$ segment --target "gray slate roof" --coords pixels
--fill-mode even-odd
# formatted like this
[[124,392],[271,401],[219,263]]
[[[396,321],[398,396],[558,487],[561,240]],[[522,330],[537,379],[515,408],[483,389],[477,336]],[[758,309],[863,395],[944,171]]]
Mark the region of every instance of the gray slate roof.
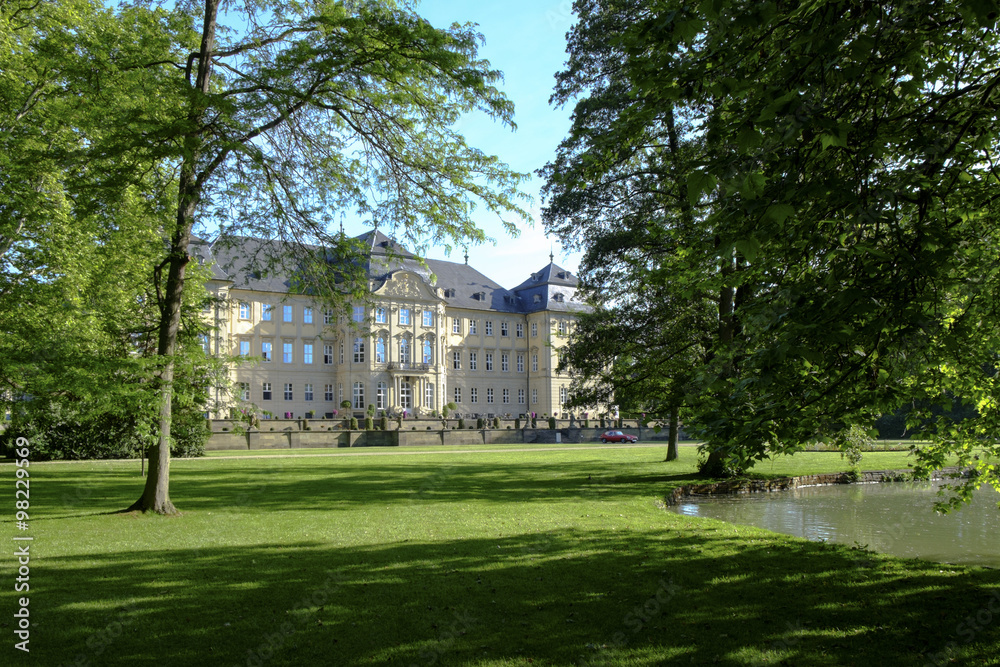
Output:
[[[513,290],[508,290],[467,264],[433,259],[421,260],[414,254],[376,229],[355,238],[367,248],[363,261],[369,277],[377,282],[387,280],[393,273],[403,270],[420,275],[428,284],[444,289],[447,306],[475,310],[515,313],[527,313],[547,310],[571,312],[589,309],[586,305],[575,300],[578,279],[552,262]],[[276,264],[273,258],[287,256],[287,246],[281,242],[252,238],[241,238],[211,245],[200,239],[192,241],[190,253],[201,263],[212,263],[213,279],[231,283],[233,288],[286,294],[293,287],[289,277],[296,269],[287,258]]]

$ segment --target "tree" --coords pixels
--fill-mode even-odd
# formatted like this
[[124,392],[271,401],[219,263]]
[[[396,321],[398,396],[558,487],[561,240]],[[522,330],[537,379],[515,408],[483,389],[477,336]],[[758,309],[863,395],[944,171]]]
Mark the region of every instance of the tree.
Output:
[[[120,58],[139,46],[147,58],[162,44],[161,25],[142,12],[117,16],[98,3],[75,0],[66,2],[4,3],[0,8],[0,34],[4,47],[0,56],[0,330],[0,401],[14,418],[8,434],[30,435],[36,455],[56,458],[134,455],[148,446],[153,424],[148,413],[158,400],[151,381],[157,365],[148,355],[147,336],[158,312],[151,270],[162,254],[162,225],[174,179],[151,156],[130,152],[110,157],[89,149],[114,143],[117,126],[106,123],[106,109],[80,104],[78,99],[99,93],[131,115],[144,95],[131,74],[102,70],[104,77],[96,77],[90,48],[104,38]],[[204,411],[207,398],[198,386],[209,369],[197,358],[197,326],[186,330],[185,363],[192,371],[181,385],[185,407],[173,436],[182,449],[199,448],[205,429],[180,428]],[[205,297],[195,289],[189,302]],[[197,314],[185,319],[200,324]]]
[[[133,509],[174,512],[169,496],[169,440],[174,358],[193,226],[215,219],[227,235],[249,232],[270,238],[289,236],[302,243],[303,257],[296,261],[314,270],[334,255],[348,260],[357,255],[347,239],[328,230],[336,212],[350,208],[379,224],[402,228],[407,235],[454,241],[484,239],[469,214],[477,200],[498,214],[526,215],[516,204],[520,177],[494,158],[469,147],[451,128],[464,111],[478,110],[512,126],[512,104],[492,85],[500,76],[476,56],[478,36],[469,26],[438,30],[409,10],[371,3],[262,3],[236,18],[250,27],[243,32],[218,25],[219,0],[205,0],[198,46],[174,61],[182,75],[174,96],[184,102],[182,115],[165,124],[169,139],[176,142],[179,179],[176,219],[170,235],[158,352],[163,357],[160,438],[143,493]],[[334,267],[338,285],[323,292],[333,300],[363,290],[358,271],[348,276],[349,261]]]
[[[672,231],[690,222],[694,231],[669,252],[686,260],[668,288],[680,296],[718,294],[718,340],[701,369],[694,419],[715,456],[743,468],[776,452],[793,451],[809,440],[856,424],[862,426],[908,402],[948,403],[954,395],[979,406],[978,417],[955,424],[939,420],[930,433],[936,444],[916,452],[927,467],[952,453],[1000,486],[995,433],[998,394],[996,292],[998,273],[995,152],[1000,54],[993,5],[971,1],[931,7],[919,2],[870,3],[841,1],[807,4],[720,2],[689,5],[671,1],[646,3],[582,0],[575,4],[581,20],[571,33],[569,66],[556,83],[556,102],[578,97],[575,125],[548,177],[564,202],[588,199],[585,182],[610,183],[626,172],[648,186],[638,192],[644,199],[669,198],[675,210],[649,216],[649,226]],[[548,227],[566,232],[572,214],[554,208],[546,211]],[[678,152],[671,148],[669,128],[674,119],[689,124]],[[614,224],[615,212],[608,204],[603,225]],[[588,131],[583,118],[602,120]]]

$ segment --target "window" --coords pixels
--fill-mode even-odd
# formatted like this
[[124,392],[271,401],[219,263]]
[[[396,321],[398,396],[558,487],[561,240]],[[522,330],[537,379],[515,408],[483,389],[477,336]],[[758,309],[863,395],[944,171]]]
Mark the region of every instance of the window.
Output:
[[386,363],[386,353],[385,338],[382,336],[378,336],[375,340],[375,363]]
[[198,338],[200,343],[203,350],[206,355],[210,354],[210,340],[208,334],[199,334]]
[[380,306],[375,309],[375,322],[381,324],[387,323],[387,316],[386,309]]
[[490,336],[494,335],[493,334],[493,325],[492,321],[486,321],[485,324],[485,335]]
[[292,363],[293,359],[293,343],[289,342],[283,342],[283,363]]
[[283,322],[289,323],[293,321],[293,306],[289,305],[283,305]]
[[340,364],[344,364],[345,354],[345,349],[344,343],[340,343],[339,348],[339,362]]
[[532,354],[532,372],[537,372],[538,370],[538,355],[536,354]]
[[246,320],[250,319],[251,316],[250,305],[248,302],[239,301],[239,319]]
[[509,404],[510,402],[510,390],[506,388],[502,390],[502,400],[504,404]]
[[470,370],[477,370],[477,352],[469,352],[469,366]]
[[493,353],[488,352],[485,354],[486,364],[486,371],[493,371]]
[[537,404],[538,402],[538,393],[537,389],[532,389],[532,404]]
[[518,373],[524,373],[524,358],[523,354],[518,354],[516,360],[517,358],[517,364],[516,368]]
[[461,326],[461,318],[452,318],[452,334],[461,334],[462,329]]
[[272,342],[262,342],[261,347],[262,352],[261,355],[265,363],[266,362],[270,362],[272,358]]
[[363,383],[359,381],[354,383],[353,388],[353,404],[354,408],[359,410],[365,408],[364,397],[364,387]]
[[432,363],[432,341],[428,339],[423,341],[423,347],[422,362],[426,364]]
[[250,340],[239,340],[239,355],[244,357],[249,356],[250,352]]
[[333,311],[329,309],[324,308],[323,313],[324,324],[333,324]]
[[509,336],[509,326],[507,322],[500,322],[500,334],[503,338]]
[[303,312],[303,322],[309,324],[313,323],[313,309],[310,307],[304,307]]
[[343,403],[344,399],[343,383],[338,383],[338,398],[337,402],[339,406]]
[[478,325],[477,320],[471,319],[470,318],[469,323],[468,331],[470,335],[477,335],[477,327]]
[[428,408],[433,408],[434,404],[434,384],[431,382],[426,382],[425,385],[424,406]]
[[303,363],[308,364],[313,364],[313,343],[303,343]]
[[410,352],[410,341],[406,338],[401,338],[399,345],[399,360],[401,364],[409,364],[411,359]]
[[355,363],[364,363],[365,359],[365,340],[359,336],[354,339],[353,352],[353,359]]
[[324,385],[324,401],[332,402],[334,397],[333,384],[329,383]]
[[428,310],[424,310],[422,313],[422,326],[429,327],[433,326],[434,317],[433,311]]
[[293,383],[284,383],[284,400],[289,401],[293,400]]
[[454,402],[457,403],[461,403],[462,401],[461,388],[459,387],[455,387],[454,390]]
[[531,336],[536,338],[537,334],[537,323],[532,323],[531,326]]
[[558,333],[562,335],[564,335],[567,333],[567,329],[566,322],[564,321],[559,321],[558,324]]
[[399,308],[399,325],[410,325],[410,308]]
[[365,316],[365,306],[354,306],[352,314],[352,321],[359,323],[364,322]]
[[517,338],[523,338],[524,336],[524,328],[523,323],[517,323],[515,329]]
[[262,385],[262,400],[272,400],[272,394],[271,383],[265,381]]
[[461,369],[461,351],[453,351],[452,355],[453,361],[453,369]]
[[331,365],[333,362],[333,345],[329,344],[324,344],[323,349],[323,363],[326,365]]
[[400,383],[400,406],[405,410],[412,409],[412,388],[410,383],[405,381]]
[[306,383],[304,386],[304,401],[312,401],[314,397],[313,386],[311,383]]
[[470,391],[470,402],[474,404],[478,402],[478,389],[476,388],[471,388]]
[[388,390],[387,383],[381,381],[377,383],[376,398],[376,409],[386,409],[388,402]]
[[561,387],[559,391],[560,401],[560,405],[564,405],[567,401],[567,387]]
[[525,390],[523,389],[519,389],[518,392],[518,403],[522,405],[525,404]]
[[501,356],[501,370],[504,372],[509,372],[509,354],[503,353]]
[[272,306],[269,304],[262,304],[262,321],[272,321]]
[[487,404],[492,404],[494,401],[494,392],[492,388],[487,388],[486,393],[486,400]]
[[241,400],[248,401],[250,400],[250,386],[248,382],[239,382],[239,396]]

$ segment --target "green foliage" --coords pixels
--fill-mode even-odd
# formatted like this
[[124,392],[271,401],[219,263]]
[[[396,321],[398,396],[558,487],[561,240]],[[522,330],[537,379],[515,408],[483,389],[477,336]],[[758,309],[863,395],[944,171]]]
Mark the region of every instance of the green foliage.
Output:
[[554,430],[556,429],[556,418],[553,416],[548,418],[548,425],[549,429]]
[[388,431],[388,418],[384,413],[379,421],[380,421],[380,430],[384,431]]
[[374,419],[370,416],[365,417],[365,430],[370,431],[374,429]]
[[480,430],[484,429],[485,427],[485,423],[483,418],[479,417],[476,421],[476,428]]
[[521,421],[519,417],[515,419],[515,429],[520,430],[521,428]]
[[459,418],[458,423],[458,429],[463,430],[465,429],[465,422],[464,418]]
[[[554,102],[577,101],[572,130],[547,169],[545,224],[568,243],[587,249],[580,276],[592,294],[606,297],[610,320],[643,321],[651,344],[650,363],[627,349],[622,362],[608,356],[596,324],[590,343],[611,372],[598,380],[630,401],[631,387],[647,387],[665,403],[654,411],[684,405],[686,428],[707,441],[711,466],[744,469],[778,451],[789,452],[846,424],[866,423],[916,401],[945,406],[957,397],[976,406],[979,415],[959,420],[912,415],[936,444],[917,452],[922,466],[931,467],[954,452],[1000,487],[1000,378],[992,371],[1000,341],[1000,229],[993,164],[1000,131],[994,120],[1000,49],[995,8],[986,3],[956,3],[934,9],[913,0],[865,4],[843,1],[784,6],[771,3],[579,0],[579,21],[570,32],[568,68],[557,79]],[[644,296],[663,309],[629,303],[628,292]],[[572,361],[588,368],[583,350]]]
[[359,423],[357,418],[352,416],[349,423],[351,431],[352,430],[358,430],[359,426]]

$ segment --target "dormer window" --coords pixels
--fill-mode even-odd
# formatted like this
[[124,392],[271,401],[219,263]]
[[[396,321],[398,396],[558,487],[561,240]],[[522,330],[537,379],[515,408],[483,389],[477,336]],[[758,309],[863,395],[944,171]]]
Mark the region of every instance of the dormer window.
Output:
[[559,272],[557,275],[559,279],[566,279],[566,273],[564,272]]
[[453,288],[448,288],[444,290],[444,295],[446,298],[450,298],[455,296],[457,291]]
[[473,298],[477,300],[484,301],[486,297],[486,293],[484,292],[478,292],[473,295]]
[[564,301],[564,295],[561,293],[557,293],[553,295],[553,301],[561,303]]
[[536,304],[541,302],[541,295],[537,294],[536,293],[533,297],[533,302],[536,303]]

